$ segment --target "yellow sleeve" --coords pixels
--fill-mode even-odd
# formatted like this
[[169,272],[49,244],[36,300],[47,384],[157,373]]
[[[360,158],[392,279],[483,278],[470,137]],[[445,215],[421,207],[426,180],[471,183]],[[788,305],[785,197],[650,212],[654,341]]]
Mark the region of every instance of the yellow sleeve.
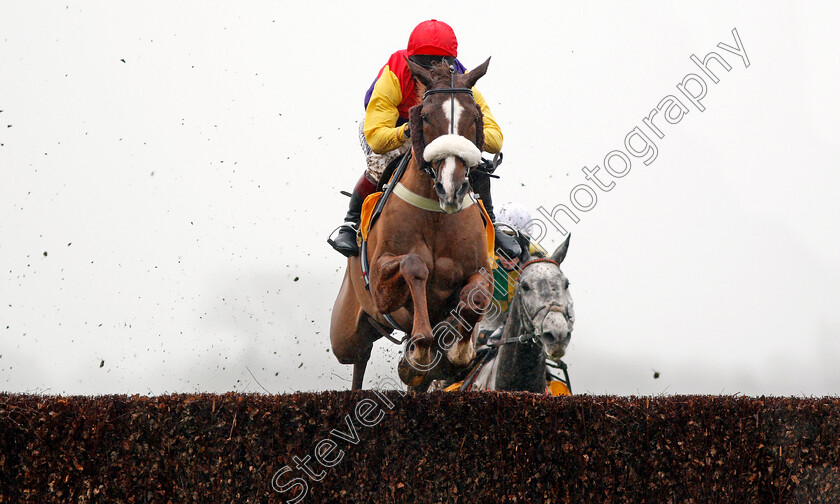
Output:
[[496,153],[502,150],[503,136],[501,131],[485,100],[477,88],[473,87],[472,89],[475,102],[480,108],[483,115],[485,142],[484,151],[491,153]]
[[405,125],[394,127],[399,117],[398,107],[402,100],[402,93],[399,81],[396,75],[386,65],[374,86],[373,91],[366,110],[364,125],[364,133],[367,141],[374,153],[381,154],[400,147],[406,140],[404,133]]

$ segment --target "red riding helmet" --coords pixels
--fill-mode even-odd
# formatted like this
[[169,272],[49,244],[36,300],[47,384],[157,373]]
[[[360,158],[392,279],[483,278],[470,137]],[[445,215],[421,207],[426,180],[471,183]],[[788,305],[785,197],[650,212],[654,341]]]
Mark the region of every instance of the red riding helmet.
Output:
[[415,27],[410,36],[408,41],[407,52],[409,56],[418,55],[431,55],[457,57],[457,40],[453,30],[447,23],[433,19],[422,22]]

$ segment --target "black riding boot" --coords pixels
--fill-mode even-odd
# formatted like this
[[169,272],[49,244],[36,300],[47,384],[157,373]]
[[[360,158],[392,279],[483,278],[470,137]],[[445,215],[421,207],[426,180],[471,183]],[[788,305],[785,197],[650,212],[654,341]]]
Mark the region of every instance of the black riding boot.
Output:
[[[490,177],[480,171],[475,171],[470,174],[470,182],[473,189],[482,201],[485,208],[491,220],[495,224],[496,219],[493,210],[493,204],[490,189]],[[506,258],[512,260],[519,257],[522,253],[522,249],[516,238],[507,234],[502,229],[496,229],[495,238],[497,252],[501,252]]]
[[361,218],[362,205],[366,197],[375,191],[377,185],[370,181],[365,173],[358,181],[351,196],[349,206],[344,223],[340,228],[334,241],[328,239],[328,243],[337,251],[346,257],[356,256],[359,252],[357,240],[357,233]]

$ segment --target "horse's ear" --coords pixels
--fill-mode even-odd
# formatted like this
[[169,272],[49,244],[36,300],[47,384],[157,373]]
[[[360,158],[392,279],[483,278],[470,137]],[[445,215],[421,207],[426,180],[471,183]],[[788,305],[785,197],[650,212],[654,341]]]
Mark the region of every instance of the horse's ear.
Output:
[[422,105],[418,104],[409,109],[409,121],[410,137],[416,161],[420,167],[425,162],[423,157],[425,145],[422,116]]
[[474,69],[465,74],[466,79],[465,86],[467,88],[472,88],[478,80],[480,78],[485,75],[489,65],[490,59],[489,56],[486,61]]
[[409,67],[412,76],[426,88],[430,90],[432,82],[431,73],[420,65],[415,63],[408,58],[405,59]]
[[550,258],[559,264],[561,264],[565,257],[568,250],[571,235],[569,233],[565,240],[555,251]]

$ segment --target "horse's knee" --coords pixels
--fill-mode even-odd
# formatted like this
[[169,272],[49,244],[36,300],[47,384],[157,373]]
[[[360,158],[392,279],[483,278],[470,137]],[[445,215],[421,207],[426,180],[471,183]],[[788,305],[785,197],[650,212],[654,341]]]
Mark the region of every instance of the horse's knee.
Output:
[[340,364],[345,365],[354,364],[355,360],[350,357],[346,355],[342,355],[338,354],[333,351],[334,355],[336,356],[337,360]]
[[402,271],[402,266],[405,256],[394,257],[380,258],[371,270],[371,294],[374,305],[380,313],[390,313],[404,305],[410,293],[406,290],[407,280]]
[[372,351],[373,345],[371,341],[363,335],[359,334],[351,334],[342,339],[332,341],[332,351],[336,358],[340,364],[355,364],[361,362],[366,362],[370,357]]
[[418,254],[407,254],[402,260],[400,264],[400,273],[407,279],[422,281],[427,281],[429,274],[429,269]]
[[348,347],[343,345],[339,346],[333,345],[332,351],[339,363],[344,365],[353,364],[357,362],[359,357],[358,352],[352,350]]
[[490,293],[489,286],[485,283],[478,282],[467,285],[460,291],[460,305],[465,306],[469,310],[478,314],[483,314],[487,309],[491,303],[492,298]]
[[387,286],[380,285],[372,293],[372,298],[375,308],[381,313],[391,313],[404,305],[408,297],[408,293],[391,288],[394,286]]

